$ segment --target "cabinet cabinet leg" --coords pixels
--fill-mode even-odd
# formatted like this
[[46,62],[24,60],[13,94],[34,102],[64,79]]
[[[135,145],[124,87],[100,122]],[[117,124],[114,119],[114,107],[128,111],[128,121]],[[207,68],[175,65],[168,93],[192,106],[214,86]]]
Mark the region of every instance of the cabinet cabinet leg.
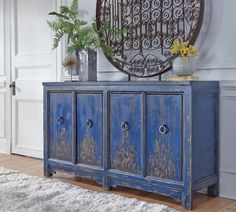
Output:
[[190,210],[192,210],[192,204],[193,206],[192,199],[192,193],[188,194],[190,193],[186,194],[183,194],[182,197],[182,206],[187,209]]
[[44,176],[47,177],[52,177],[53,175],[53,174],[50,169],[50,167],[49,169],[47,165],[44,165]]
[[109,177],[104,177],[103,182],[103,186],[104,190],[108,191],[112,190],[111,186],[110,185],[110,181]]
[[44,176],[47,177],[52,177],[54,175],[50,172],[46,171],[44,171]]
[[218,197],[219,195],[219,183],[215,183],[214,185],[208,187],[207,192],[208,196],[213,197]]
[[103,185],[103,189],[107,191],[111,191],[112,190],[111,186],[109,186]]

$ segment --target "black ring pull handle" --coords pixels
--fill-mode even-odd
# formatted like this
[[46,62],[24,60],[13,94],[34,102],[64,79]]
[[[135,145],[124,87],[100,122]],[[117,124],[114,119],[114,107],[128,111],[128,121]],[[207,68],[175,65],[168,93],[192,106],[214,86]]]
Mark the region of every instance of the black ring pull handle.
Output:
[[130,130],[128,129],[130,128],[128,122],[124,121],[123,121],[121,125],[121,129],[124,131]]
[[86,124],[86,128],[92,128],[93,126],[93,122],[89,119],[87,120],[85,126]]
[[63,125],[64,123],[64,119],[62,117],[58,116],[57,119],[56,123],[59,125]]
[[168,133],[169,131],[168,126],[164,124],[162,124],[159,128],[159,133],[163,135]]

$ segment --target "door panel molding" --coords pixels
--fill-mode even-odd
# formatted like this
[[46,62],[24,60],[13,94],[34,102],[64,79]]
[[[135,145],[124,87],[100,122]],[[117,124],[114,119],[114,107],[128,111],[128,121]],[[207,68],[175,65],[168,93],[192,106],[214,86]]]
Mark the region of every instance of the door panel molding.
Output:
[[[13,153],[20,149],[21,153],[23,154],[23,153],[28,151],[32,152],[33,150],[33,153],[26,154],[26,155],[36,157],[42,157],[42,152],[38,150],[43,147],[41,146],[44,144],[40,141],[44,138],[42,138],[42,131],[39,131],[43,121],[43,116],[41,108],[42,108],[42,104],[43,104],[41,100],[34,100],[22,99],[14,101],[13,104],[13,108],[15,108],[15,116],[11,117],[13,118],[13,123],[15,123],[13,126],[13,132],[15,132],[12,137],[14,141],[15,145],[12,146]],[[37,117],[41,119],[41,122],[36,122],[33,120],[37,120]],[[27,110],[27,114],[22,111],[20,110]],[[30,104],[32,105],[30,108]]]
[[[50,30],[46,22],[48,15],[47,15],[51,10],[54,4],[53,0],[49,1],[45,0],[38,1],[34,0],[21,0],[18,4],[18,0],[13,0],[12,11],[13,19],[14,24],[12,28],[15,33],[13,33],[14,39],[14,50],[13,52],[15,56],[47,55],[51,53],[52,40],[45,40],[42,42],[39,41],[43,38],[44,34],[50,33]],[[38,31],[32,37],[30,32],[29,34],[29,29],[35,32]],[[30,19],[24,14],[28,12]],[[45,17],[40,16],[44,13]],[[39,19],[41,18],[44,20],[42,21]],[[29,45],[33,43],[35,45]]]
[[51,77],[48,73],[51,71],[49,70],[53,67],[50,65],[38,65],[40,66],[35,66],[17,67],[15,69],[15,80],[19,80],[23,81],[27,80],[44,81],[47,79],[51,80]]
[[2,89],[6,87],[6,80],[1,80],[0,78],[0,89]]
[[[12,32],[11,37],[12,54],[11,59],[12,73],[12,81],[15,81],[16,85],[16,95],[12,97],[12,153],[41,158],[43,157],[43,107],[42,103],[43,99],[43,92],[42,82],[47,81],[56,81],[57,77],[57,51],[51,51],[52,47],[53,35],[45,21],[51,18],[48,15],[49,12],[57,9],[58,3],[56,0],[20,0],[11,0],[11,28]],[[31,30],[29,34],[29,29]]]
[[5,44],[5,30],[6,14],[5,10],[6,6],[6,0],[0,0],[0,47],[1,45],[0,52],[0,76],[4,76],[6,75],[5,62],[5,51],[6,47]]
[[5,106],[6,100],[6,93],[5,91],[1,91],[0,89],[0,115],[1,113],[0,118],[0,139],[5,139],[6,137],[6,104]]

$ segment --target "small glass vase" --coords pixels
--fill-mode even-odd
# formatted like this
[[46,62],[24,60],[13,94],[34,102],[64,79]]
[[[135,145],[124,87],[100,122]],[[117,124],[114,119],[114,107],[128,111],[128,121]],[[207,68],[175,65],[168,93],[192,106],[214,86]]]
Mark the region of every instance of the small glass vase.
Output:
[[191,58],[190,58],[189,62],[188,60],[187,62],[182,59],[182,57],[177,57],[173,62],[173,69],[174,73],[178,76],[189,76],[193,75],[196,70],[196,60]]

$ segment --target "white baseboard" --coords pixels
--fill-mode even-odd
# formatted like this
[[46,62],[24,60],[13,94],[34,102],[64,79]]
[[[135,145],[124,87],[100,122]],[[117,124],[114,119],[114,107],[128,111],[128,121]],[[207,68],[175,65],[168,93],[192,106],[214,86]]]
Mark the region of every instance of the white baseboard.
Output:
[[0,153],[9,154],[10,156],[11,152],[11,145],[9,141],[5,140],[0,140]]
[[221,171],[220,176],[220,197],[232,199],[236,200],[236,172],[226,171]]

